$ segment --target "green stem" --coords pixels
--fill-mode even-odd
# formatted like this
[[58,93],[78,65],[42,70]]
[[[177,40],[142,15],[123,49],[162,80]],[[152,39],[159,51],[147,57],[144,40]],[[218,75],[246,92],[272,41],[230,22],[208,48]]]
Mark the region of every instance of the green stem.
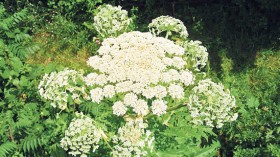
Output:
[[165,38],[168,39],[169,31],[167,31],[166,34]]
[[[183,107],[187,105],[188,104],[181,104],[176,106],[175,106],[168,109],[165,111],[168,112],[173,111]],[[151,113],[149,114],[148,115],[144,117],[144,119],[148,119],[157,115]]]
[[113,149],[109,143],[108,144],[107,138],[103,138],[107,146],[108,146],[112,151]]
[[187,105],[188,104],[180,104],[180,105],[172,107],[166,110],[168,112],[178,109]]

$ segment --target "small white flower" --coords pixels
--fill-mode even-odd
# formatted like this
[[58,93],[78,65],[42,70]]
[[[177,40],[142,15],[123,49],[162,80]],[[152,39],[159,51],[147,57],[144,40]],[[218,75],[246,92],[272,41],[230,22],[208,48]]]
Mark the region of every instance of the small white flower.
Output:
[[173,64],[173,60],[172,59],[168,57],[164,57],[162,60],[164,64],[168,66],[172,66]]
[[186,64],[186,62],[180,57],[174,57],[173,60],[173,66],[174,66],[179,69],[182,69]]
[[121,116],[125,114],[127,110],[127,107],[122,103],[124,102],[118,101],[116,102],[115,102],[112,108],[113,108],[113,114],[118,115],[116,116]]
[[154,34],[155,35],[160,35],[160,33],[164,32],[169,35],[172,35],[172,33],[176,33],[177,34],[184,39],[188,37],[188,33],[186,28],[182,21],[178,19],[168,16],[161,16],[154,19],[153,19],[151,23],[150,23],[148,27],[149,27],[150,32]]
[[148,99],[149,99],[153,98],[156,94],[154,88],[150,87],[147,87],[147,88],[143,90],[142,95],[146,97]]
[[91,86],[95,84],[96,84],[96,79],[98,76],[99,75],[95,73],[91,73],[87,75],[84,79],[84,80],[86,84],[86,85]]
[[133,108],[133,110],[136,114],[144,116],[148,114],[149,111],[148,108],[147,102],[144,100],[140,99],[138,100],[137,100]]
[[154,139],[154,138],[149,130],[145,130],[146,126],[148,125],[143,122],[143,119],[139,120],[140,119],[129,119],[124,126],[120,127],[118,130],[118,134],[113,137],[113,143],[116,145],[112,148],[114,149],[112,152],[113,156],[128,156],[126,157],[134,156],[138,157],[143,156],[147,156],[148,152],[147,151],[153,152],[152,151],[153,147],[152,147]]
[[236,120],[238,116],[238,114],[233,112],[232,110],[235,106],[235,98],[231,96],[229,91],[224,89],[223,85],[214,83],[210,79],[207,79],[200,81],[197,86],[193,88],[193,94],[191,94],[189,98],[190,102],[187,106],[188,106],[190,112],[193,119],[193,122],[197,124],[197,122],[204,124],[211,127],[221,128],[224,124],[224,122],[230,122]]
[[107,76],[104,74],[100,74],[96,79],[96,84],[103,86],[103,85],[107,83]]
[[116,89],[116,93],[117,91],[118,93],[131,91],[131,85],[134,83],[131,81],[127,81],[123,82],[117,83],[115,89]]
[[135,106],[137,99],[138,99],[136,94],[132,93],[128,93],[124,96],[124,100],[123,100],[125,105],[133,107],[134,106]]
[[194,84],[195,77],[192,73],[192,72],[185,70],[186,71],[182,71],[180,75],[181,75],[180,78],[181,82],[185,84],[184,85],[188,86]]
[[201,41],[196,41],[190,40],[192,41],[187,41],[182,44],[182,46],[183,48],[184,46],[187,57],[187,58],[190,63],[192,63],[193,67],[196,71],[200,71],[201,69],[205,67],[208,60],[208,54],[207,50],[204,46],[200,45],[202,44]]
[[179,85],[175,84],[171,84],[168,88],[168,91],[170,95],[173,99],[182,99],[184,96],[184,91],[183,87],[182,87]]
[[99,68],[100,67],[101,59],[99,56],[93,56],[89,58],[87,62],[88,65],[94,68]]
[[166,87],[162,86],[163,85],[160,85],[153,87],[155,93],[155,97],[161,99],[167,96],[167,92]]
[[97,87],[97,88],[90,90],[90,94],[91,96],[92,102],[100,103],[104,96],[103,97],[103,92],[102,88]]
[[108,98],[112,98],[115,94],[115,86],[111,85],[106,85],[103,89],[103,91],[104,97]]
[[151,106],[153,114],[155,114],[159,116],[166,113],[167,106],[165,102],[162,100],[154,100],[152,103],[152,108]]
[[83,155],[81,156],[86,156],[88,155],[85,155],[90,153],[90,149],[93,148],[93,152],[95,152],[96,148],[98,148],[98,144],[102,137],[103,131],[97,128],[96,127],[93,122],[92,119],[86,116],[81,113],[76,113],[77,118],[74,118],[71,122],[67,130],[65,131],[65,135],[60,142],[61,147],[65,150],[69,152],[70,155],[74,155],[75,156],[81,154]]
[[56,107],[57,107],[62,110],[66,109],[67,108],[68,98],[72,98],[73,101],[78,104],[80,103],[80,95],[83,95],[83,92],[80,90],[85,86],[80,84],[80,81],[78,84],[78,80],[84,81],[83,73],[73,70],[68,70],[67,68],[62,71],[58,72],[53,72],[49,74],[45,74],[40,82],[38,87],[40,95],[47,100],[51,101],[51,106]]
[[127,11],[123,10],[121,10],[121,7],[114,7],[110,5],[103,5],[97,8],[97,10],[98,12],[94,18],[94,26],[96,31],[104,38],[116,36],[126,31],[128,27],[132,20],[128,17],[128,15]]

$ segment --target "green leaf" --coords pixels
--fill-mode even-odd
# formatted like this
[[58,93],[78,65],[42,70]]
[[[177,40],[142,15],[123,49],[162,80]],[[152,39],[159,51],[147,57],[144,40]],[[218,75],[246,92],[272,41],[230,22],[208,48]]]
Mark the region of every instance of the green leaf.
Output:
[[8,79],[11,75],[11,70],[7,69],[3,71],[5,72],[2,73],[2,77],[5,79]]
[[249,108],[253,108],[257,109],[260,104],[258,99],[252,96],[252,97],[249,98],[247,102],[247,104]]
[[5,32],[6,35],[10,38],[15,38],[15,33],[13,32]]
[[5,67],[6,62],[4,58],[2,57],[0,57],[0,68],[3,67]]
[[9,142],[7,142],[1,145],[0,146],[0,156],[2,157],[11,156],[12,152],[16,150],[17,146],[15,143]]
[[203,148],[199,151],[194,154],[194,157],[208,157],[215,156],[217,154],[217,150],[220,146],[220,143],[218,142],[214,142],[211,146]]
[[28,77],[22,76],[19,81],[19,85],[25,87],[29,86],[29,80],[26,78]]

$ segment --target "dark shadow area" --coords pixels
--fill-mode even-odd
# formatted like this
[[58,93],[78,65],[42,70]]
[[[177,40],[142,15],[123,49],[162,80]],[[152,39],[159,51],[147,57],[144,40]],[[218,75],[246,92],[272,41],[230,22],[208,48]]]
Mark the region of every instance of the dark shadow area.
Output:
[[252,65],[255,60],[256,53],[263,49],[279,49],[280,43],[280,5],[279,0],[273,0],[269,1],[261,0],[175,0],[171,1],[167,0],[139,0],[130,2],[124,1],[114,1],[125,8],[130,8],[133,6],[138,6],[139,18],[143,25],[147,25],[153,19],[162,15],[169,15],[182,20],[187,27],[191,39],[201,40],[208,49],[210,56],[211,67],[217,71],[220,69],[220,60],[219,53],[222,49],[227,51],[228,55],[234,62],[234,70],[238,71]]

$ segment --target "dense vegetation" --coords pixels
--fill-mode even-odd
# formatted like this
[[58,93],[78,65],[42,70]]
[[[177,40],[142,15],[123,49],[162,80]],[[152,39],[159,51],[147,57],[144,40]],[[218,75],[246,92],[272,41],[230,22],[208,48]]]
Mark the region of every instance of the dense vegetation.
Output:
[[[181,108],[175,112],[171,111],[161,118],[154,116],[146,117],[149,121],[149,130],[154,131],[156,145],[155,147],[156,153],[152,152],[147,156],[222,156],[248,157],[257,156],[279,157],[280,151],[280,87],[280,54],[279,50],[280,32],[280,4],[275,0],[270,1],[258,0],[251,1],[245,0],[233,0],[229,1],[215,0],[175,0],[171,1],[159,0],[134,0],[130,2],[113,0],[86,0],[12,1],[6,0],[0,4],[0,139],[0,156],[71,156],[61,146],[61,139],[65,136],[65,132],[73,119],[80,117],[72,113],[79,111],[93,118],[97,126],[109,132],[108,137],[113,135],[112,129],[116,131],[126,121],[112,114],[111,106],[105,103],[99,106],[90,102],[84,102],[76,106],[77,102],[69,102],[75,106],[64,111],[57,108],[53,108],[51,102],[41,98],[38,88],[40,82],[45,73],[59,72],[66,68],[77,70],[83,69],[82,73],[89,74],[93,70],[87,63],[88,57],[98,55],[97,51],[108,34],[102,36],[93,25],[94,17],[100,12],[97,8],[103,4],[121,5],[127,12],[132,21],[126,29],[112,35],[118,36],[126,31],[139,30],[143,32],[149,31],[148,25],[152,20],[162,15],[169,15],[183,21],[187,28],[190,39],[200,40],[208,50],[209,56],[209,61],[202,71],[205,76],[198,74],[196,78],[205,77],[211,78],[215,82],[221,82],[231,93],[235,97],[237,106],[234,110],[239,115],[236,121],[225,123],[222,128],[214,128],[190,123],[191,116],[186,114],[185,109]],[[100,149],[89,156],[110,156],[112,141],[105,140],[99,144]],[[182,41],[178,35],[170,40],[178,42]],[[79,87],[83,85],[78,83]]]

